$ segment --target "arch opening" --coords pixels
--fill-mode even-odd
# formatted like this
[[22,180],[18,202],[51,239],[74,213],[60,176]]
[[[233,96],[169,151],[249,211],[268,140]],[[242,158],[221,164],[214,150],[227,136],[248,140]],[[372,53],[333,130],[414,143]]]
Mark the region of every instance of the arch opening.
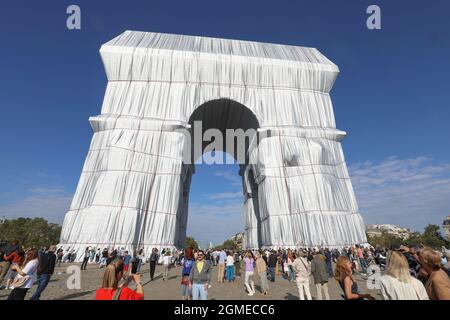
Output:
[[[192,176],[200,164],[201,176],[206,170],[210,174],[215,174],[211,169],[205,170],[203,166],[218,165],[227,165],[228,172],[230,167],[235,169],[237,164],[239,169],[233,173],[233,177],[227,177],[234,180],[234,174],[239,174],[240,188],[235,181],[229,193],[236,194],[238,188],[240,193],[241,217],[245,227],[245,238],[252,237],[260,244],[261,236],[259,232],[258,188],[249,164],[249,148],[253,139],[257,139],[257,131],[260,126],[256,115],[246,106],[230,99],[215,99],[202,104],[193,111],[189,119],[191,139],[191,165],[184,164],[187,175],[183,183],[185,205],[181,206],[185,212],[181,212],[179,221],[184,224],[185,231],[181,233],[186,235],[188,211],[193,209],[188,204],[190,196],[191,184],[196,184],[196,180]],[[184,240],[180,238],[178,244],[182,244]],[[203,243],[207,239],[200,239]],[[225,241],[227,235],[223,235]],[[215,202],[214,198],[209,200]],[[245,247],[249,246],[244,242]]]
[[[246,216],[246,231],[252,240],[261,238],[262,248],[281,248],[304,246],[346,246],[366,241],[363,223],[343,155],[341,141],[345,134],[336,130],[330,93],[339,69],[315,49],[241,41],[128,31],[102,46],[102,55],[109,82],[102,107],[102,114],[90,119],[94,134],[71,206],[65,217],[61,235],[61,243],[75,250],[81,258],[87,244],[98,246],[124,246],[130,250],[143,246],[147,253],[153,248],[184,246],[190,181],[195,168],[194,160],[206,152],[223,150],[237,159],[245,199],[258,199],[244,202],[244,209],[255,214]],[[227,129],[258,129],[258,119],[263,127],[249,146],[250,137],[244,135],[244,146],[238,146],[236,138],[226,139]],[[201,122],[200,139],[188,142],[187,122],[195,130],[197,121]],[[210,128],[224,137],[218,144],[212,132],[204,139]],[[192,110],[191,100],[205,102],[187,115],[186,110]],[[258,204],[262,219],[258,223],[253,203]],[[228,98],[234,98],[243,103],[253,102],[250,108]],[[223,59],[224,55],[240,58]],[[257,229],[262,237],[254,236]],[[257,197],[252,196],[256,187]],[[210,100],[221,96],[227,98]]]
[[252,140],[257,137],[257,131],[260,127],[259,122],[255,114],[248,108],[244,105],[230,99],[217,99],[206,102],[195,109],[189,118],[190,132],[192,138],[191,145],[192,164],[206,152],[222,151],[230,155],[237,161],[240,166],[245,166],[249,161],[248,152],[249,146]]

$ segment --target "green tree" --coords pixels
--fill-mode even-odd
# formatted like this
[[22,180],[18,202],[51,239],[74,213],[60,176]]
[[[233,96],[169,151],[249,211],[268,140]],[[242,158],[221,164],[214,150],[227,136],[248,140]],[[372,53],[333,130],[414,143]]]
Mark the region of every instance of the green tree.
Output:
[[405,244],[408,246],[410,246],[421,245],[423,242],[421,233],[416,231],[416,232],[411,233],[411,234],[408,239],[405,240]]
[[216,247],[216,249],[222,250],[237,250],[238,248],[237,244],[232,240],[225,240],[222,244]]
[[54,245],[58,244],[61,231],[61,226],[49,222],[42,218],[16,218],[18,219],[8,220],[4,223],[0,225],[0,243],[3,242],[10,243],[17,240],[24,248],[36,247],[37,248],[44,246]]
[[367,236],[367,242],[373,246],[376,247],[385,245],[384,244],[384,243],[381,236],[369,235],[367,233],[366,238]]
[[397,236],[390,234],[386,231],[382,231],[381,235],[377,236],[367,236],[368,242],[369,243],[374,247],[379,246],[387,248],[388,248],[392,247],[390,246],[397,247],[404,243],[403,239]]
[[194,238],[190,237],[186,237],[185,242],[185,246],[186,248],[190,247],[194,249],[194,250],[198,250],[199,248],[197,241]]
[[443,246],[448,246],[449,242],[441,235],[440,231],[440,227],[438,225],[428,224],[430,225],[426,226],[424,231],[422,235],[422,243],[427,246],[437,249],[439,249]]

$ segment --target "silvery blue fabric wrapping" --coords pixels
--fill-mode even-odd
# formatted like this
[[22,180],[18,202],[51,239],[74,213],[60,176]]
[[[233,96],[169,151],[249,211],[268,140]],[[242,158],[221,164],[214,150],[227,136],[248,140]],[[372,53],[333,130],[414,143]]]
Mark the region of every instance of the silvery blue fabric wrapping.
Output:
[[315,49],[311,48],[233,40],[144,32],[127,31],[100,47],[100,52],[106,71],[108,82],[100,116],[90,117],[94,134],[73,201],[64,221],[60,244],[75,250],[80,259],[86,246],[107,247],[123,247],[130,250],[142,245],[148,254],[152,247],[182,247],[186,233],[189,187],[194,167],[182,162],[183,150],[189,142],[175,128],[186,127],[194,110],[208,102],[223,99],[236,102],[248,108],[258,121],[259,131],[266,135],[249,149],[250,164],[241,169],[243,181],[243,210],[246,234],[245,243],[248,248],[265,247],[274,248],[322,246],[339,247],[366,242],[365,232],[345,162],[341,142],[347,133],[336,129],[332,104],[329,93],[339,72],[338,67]]

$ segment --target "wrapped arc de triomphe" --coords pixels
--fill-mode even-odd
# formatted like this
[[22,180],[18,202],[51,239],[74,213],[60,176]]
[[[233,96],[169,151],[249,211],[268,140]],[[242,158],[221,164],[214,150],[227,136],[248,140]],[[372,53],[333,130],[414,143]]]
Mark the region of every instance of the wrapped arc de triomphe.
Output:
[[202,121],[203,129],[258,129],[256,143],[248,144],[245,162],[239,165],[242,178],[245,225],[245,247],[286,248],[320,246],[339,247],[366,242],[365,232],[340,144],[346,133],[336,129],[332,104],[329,93],[339,72],[339,68],[316,49],[293,46],[201,37],[144,32],[127,31],[102,46],[100,50],[108,81],[101,114],[89,119],[94,132],[92,141],[70,209],[65,216],[60,244],[76,251],[79,259],[87,246],[124,248],[132,250],[142,246],[147,254],[154,247],[183,247],[187,227],[189,189],[195,166],[183,159],[183,152],[192,143],[179,129],[190,129],[195,121]]

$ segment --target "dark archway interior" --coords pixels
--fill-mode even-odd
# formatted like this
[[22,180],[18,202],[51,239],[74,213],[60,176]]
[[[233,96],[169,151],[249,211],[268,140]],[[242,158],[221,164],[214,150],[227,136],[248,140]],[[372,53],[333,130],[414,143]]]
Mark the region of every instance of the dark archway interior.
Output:
[[[228,99],[217,99],[205,103],[195,109],[189,120],[191,127],[192,138],[197,139],[193,134],[194,126],[194,122],[201,121],[202,127],[202,136],[209,129],[217,129],[221,132],[224,139],[222,150],[218,149],[213,151],[224,151],[231,155],[237,160],[236,155],[240,152],[244,151],[246,156],[245,163],[248,162],[247,152],[250,141],[252,138],[251,136],[245,137],[245,150],[237,150],[240,146],[236,137],[234,139],[234,150],[228,150],[226,138],[226,130],[231,129],[236,130],[241,129],[245,132],[249,129],[253,129],[255,133],[259,126],[258,120],[253,112],[245,106],[235,101]],[[205,149],[212,141],[203,141],[201,154],[196,154],[194,148],[192,151],[193,159],[192,163],[202,155]],[[239,163],[242,169],[243,163]]]
[[[191,146],[192,164],[204,154],[208,152],[221,151],[225,154],[231,155],[239,165],[239,174],[245,179],[249,181],[251,190],[245,189],[243,193],[244,201],[252,201],[255,212],[258,222],[258,230],[260,230],[259,220],[258,192],[258,188],[252,172],[245,178],[245,172],[248,162],[248,148],[253,139],[255,139],[257,130],[260,127],[259,122],[254,113],[247,107],[235,101],[228,99],[217,99],[205,103],[196,108],[188,120],[191,127]],[[220,131],[224,139],[222,147],[212,150],[204,149],[210,145],[212,141],[203,141],[200,154],[195,154],[199,152],[194,149],[194,140],[199,138],[195,136],[195,124],[200,120],[202,128],[201,133],[203,138],[206,131],[210,129],[216,129]],[[242,143],[242,136],[240,143],[236,137],[232,137],[234,149],[229,151],[226,130],[231,129],[236,130],[241,129],[245,132],[252,133],[245,136],[245,144]],[[189,191],[192,180],[190,175],[195,172],[194,166],[191,166],[192,171],[190,171],[189,178],[185,182],[184,189]],[[245,161],[241,162],[235,155],[244,153]],[[258,242],[261,243],[261,237],[258,233]]]

